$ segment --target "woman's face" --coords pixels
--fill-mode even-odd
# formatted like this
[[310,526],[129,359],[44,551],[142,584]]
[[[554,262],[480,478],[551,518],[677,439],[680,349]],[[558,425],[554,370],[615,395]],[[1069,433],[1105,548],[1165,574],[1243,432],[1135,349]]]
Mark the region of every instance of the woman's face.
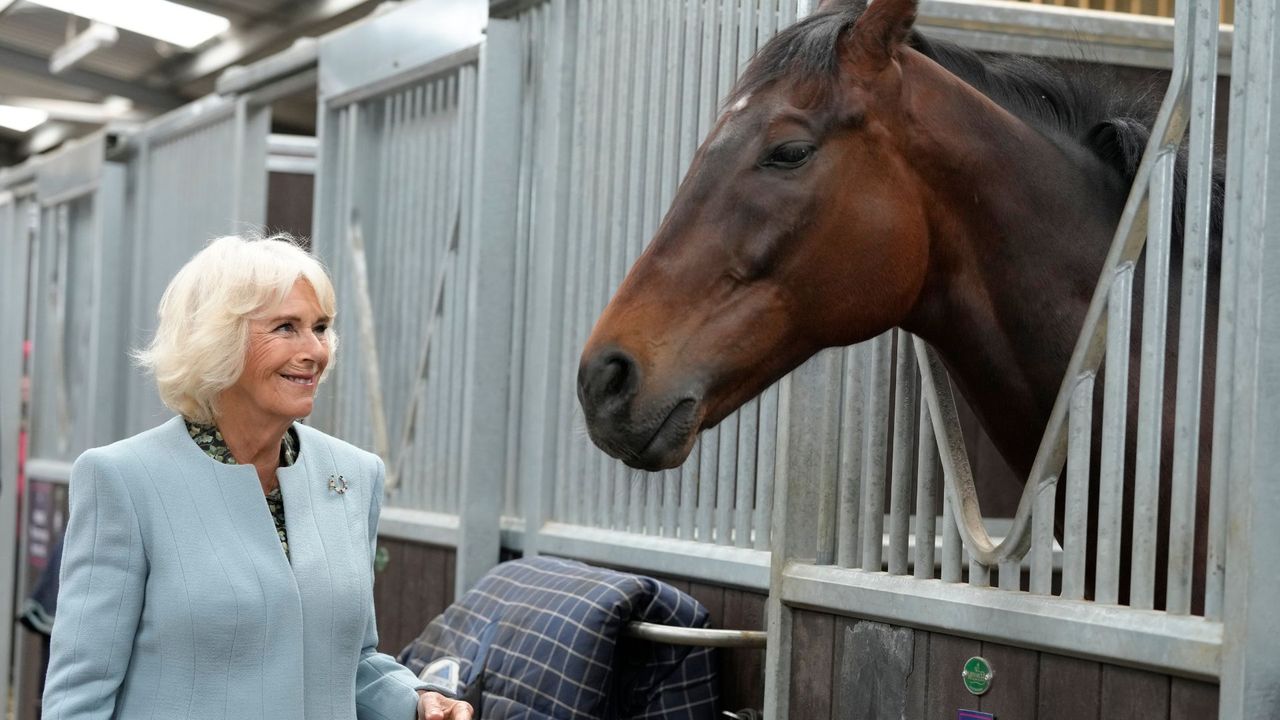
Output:
[[280,305],[259,318],[250,320],[249,339],[244,369],[236,383],[226,391],[221,406],[249,413],[255,420],[289,422],[312,413],[316,386],[329,360],[329,317],[322,311],[314,290],[308,281],[299,279]]

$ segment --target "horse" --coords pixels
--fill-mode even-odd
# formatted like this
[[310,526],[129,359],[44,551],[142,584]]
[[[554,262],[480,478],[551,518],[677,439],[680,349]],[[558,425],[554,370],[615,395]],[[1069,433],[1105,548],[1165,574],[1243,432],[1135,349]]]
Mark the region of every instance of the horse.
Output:
[[[752,58],[694,159],[655,235],[602,312],[581,354],[576,388],[590,437],[603,451],[635,468],[654,471],[681,465],[700,431],[710,428],[821,349],[860,343],[898,326],[923,339],[939,353],[954,383],[1012,470],[1027,478],[1150,133],[1156,103],[1055,66],[1024,58],[988,59],[952,44],[927,39],[913,28],[918,0],[835,1],[777,34]],[[1200,453],[1195,596],[1203,597],[1209,452]],[[1173,242],[1170,317],[1177,318],[1182,246]],[[1172,444],[1172,382],[1165,381],[1164,467]],[[1211,266],[1220,262],[1221,201],[1213,205]],[[1209,289],[1206,347],[1214,347],[1217,286]],[[1175,208],[1182,208],[1186,169],[1180,163]],[[1203,417],[1211,417],[1212,387],[1202,395]],[[1161,584],[1168,550],[1160,547],[1157,584]],[[1167,471],[1160,490],[1161,507],[1169,507]],[[1124,493],[1127,508],[1133,505],[1131,476]],[[1213,378],[1212,357],[1206,352],[1205,378]],[[1176,347],[1177,322],[1170,322],[1170,347]],[[1124,521],[1124,547],[1129,547],[1131,519]],[[1137,367],[1139,346],[1133,343],[1130,366]],[[1125,466],[1133,468],[1132,432]],[[1128,398],[1136,406],[1136,372]],[[1162,512],[1160,531],[1167,538],[1168,520]],[[1180,211],[1172,232],[1182,238]],[[1062,497],[1056,523],[1061,538]]]

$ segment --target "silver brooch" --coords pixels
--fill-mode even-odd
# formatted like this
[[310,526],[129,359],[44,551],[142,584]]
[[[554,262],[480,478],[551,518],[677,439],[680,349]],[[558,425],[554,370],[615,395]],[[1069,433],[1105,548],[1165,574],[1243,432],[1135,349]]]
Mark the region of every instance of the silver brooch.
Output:
[[348,482],[340,475],[336,476],[330,475],[328,483],[329,490],[340,494],[344,494],[348,490],[349,486]]

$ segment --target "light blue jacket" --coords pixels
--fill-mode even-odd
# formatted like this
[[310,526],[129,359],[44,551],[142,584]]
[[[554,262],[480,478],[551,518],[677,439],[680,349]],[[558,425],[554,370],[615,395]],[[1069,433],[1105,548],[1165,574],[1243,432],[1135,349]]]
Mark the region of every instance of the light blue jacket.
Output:
[[416,716],[418,678],[387,655],[378,654],[372,590],[372,553],[384,482],[381,459],[304,425],[295,425],[301,445],[294,465],[279,470],[292,563],[285,557],[253,466],[225,465],[206,455],[189,436],[181,417],[156,428],[80,456],[71,474],[69,516],[43,707],[44,720],[104,718],[315,720],[413,720]]

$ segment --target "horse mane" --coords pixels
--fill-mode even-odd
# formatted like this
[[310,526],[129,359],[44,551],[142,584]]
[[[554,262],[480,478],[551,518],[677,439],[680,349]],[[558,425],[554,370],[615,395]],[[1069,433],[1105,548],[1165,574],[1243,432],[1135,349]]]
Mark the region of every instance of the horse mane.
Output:
[[[1105,67],[1081,62],[1066,66],[1022,56],[991,56],[913,31],[909,40],[911,46],[1056,143],[1074,143],[1087,149],[1123,180],[1126,190],[1132,185],[1159,108],[1159,98],[1152,85],[1134,92]],[[726,102],[731,104],[790,76],[816,83],[820,94],[833,91],[839,74],[838,48],[841,37],[854,26],[863,9],[857,6],[813,14],[780,31],[757,52]],[[1183,235],[1187,168],[1185,146],[1175,166],[1173,236],[1178,246]],[[1215,169],[1211,197],[1211,239],[1220,239],[1224,184],[1222,172]]]

